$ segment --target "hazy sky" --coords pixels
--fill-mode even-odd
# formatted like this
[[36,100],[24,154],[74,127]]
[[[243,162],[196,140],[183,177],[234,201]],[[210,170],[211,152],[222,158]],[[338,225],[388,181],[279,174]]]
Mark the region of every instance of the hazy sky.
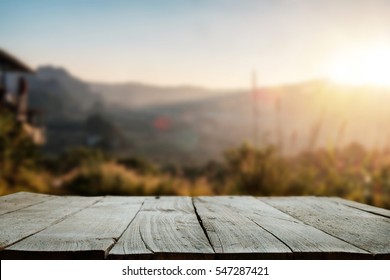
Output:
[[166,85],[188,84],[222,88],[235,87],[249,87],[252,69],[256,69],[259,83],[264,84],[286,83],[320,77],[326,74],[329,61],[359,46],[381,43],[390,46],[390,1],[386,0],[140,0],[89,0],[0,0],[0,46],[18,56],[34,67],[47,64],[65,67],[74,74],[88,81],[138,81]]

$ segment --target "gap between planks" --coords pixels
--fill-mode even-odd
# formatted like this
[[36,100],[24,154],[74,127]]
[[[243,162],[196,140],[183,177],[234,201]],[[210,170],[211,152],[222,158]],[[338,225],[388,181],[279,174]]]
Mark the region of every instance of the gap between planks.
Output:
[[18,192],[20,193],[11,194],[0,197],[0,216],[6,214],[30,207],[34,205],[39,204],[52,199],[58,199],[58,197],[51,195],[42,194],[38,194],[26,192]]
[[214,252],[208,241],[198,220],[190,197],[176,197],[162,196],[158,198],[147,198],[136,216],[108,254],[108,258],[113,259],[181,259],[185,258],[194,259],[198,259],[211,258]]
[[[0,251],[0,256],[17,257],[26,254],[32,258],[104,258],[123,259],[138,258],[169,259],[224,258],[228,259],[295,258],[353,258],[361,256],[366,259],[368,249],[337,235],[325,228],[319,228],[303,219],[270,203],[284,198],[224,197],[159,197],[135,197],[143,201],[131,211],[135,215],[125,215],[126,203],[132,197],[106,197],[92,198],[44,196],[32,194],[29,202],[19,204],[15,201],[24,201],[23,197],[30,197],[26,192],[0,198],[0,200],[11,205],[11,210],[1,215],[1,206],[6,204],[0,205],[0,225],[19,221],[15,231],[16,236],[26,234],[23,238],[8,244],[6,250]],[[324,209],[337,207],[349,213],[357,211],[381,221],[390,221],[382,215],[387,213],[385,209],[373,209],[367,205],[347,205],[344,200],[332,198],[294,198],[287,198],[300,209],[308,206],[304,203],[299,206],[296,201],[314,200]],[[75,221],[84,221],[80,237],[71,247],[67,242],[68,250],[58,249],[41,251],[38,242],[53,238],[60,242],[66,240],[65,231],[70,236],[77,230],[70,227]],[[97,209],[104,217],[104,213],[113,206],[117,209],[100,221],[100,226],[87,226],[91,216]],[[115,220],[110,223],[121,226],[104,235],[93,235],[97,228],[104,232],[104,228],[109,224],[111,215],[121,217],[125,216],[126,220]],[[3,230],[0,234],[0,247],[11,231]],[[252,240],[274,244],[269,249],[262,248]],[[381,252],[370,252],[378,257],[389,258],[389,253],[385,250]],[[318,251],[313,251],[320,237],[328,241],[319,245]],[[95,198],[95,203],[80,208],[79,202],[88,204]],[[38,219],[38,223],[23,222],[23,214],[25,221]],[[125,205],[116,205],[121,200]],[[44,210],[55,209],[55,213]],[[76,245],[77,250],[68,249]],[[67,217],[60,209],[67,211]],[[64,215],[59,219],[55,214]],[[390,246],[385,242],[385,249]],[[155,235],[161,239],[154,240]]]
[[85,208],[55,224],[13,245],[6,249],[5,253],[12,255],[22,254],[33,258],[41,256],[44,258],[51,256],[58,258],[82,258],[103,259],[119,238],[131,221],[143,202],[143,198],[135,198],[111,197],[107,196],[100,199],[95,203]]
[[327,198],[299,197],[290,198],[284,197],[258,198],[272,206],[300,220],[305,223],[348,243],[371,253],[374,258],[390,258],[390,226],[389,219],[378,215],[372,214],[360,209],[358,209],[339,203]]
[[[60,197],[57,199],[50,200],[33,205],[29,207],[20,209],[1,216],[0,221],[0,226],[2,230],[0,233],[0,249],[6,248],[43,230],[65,219],[75,213],[97,202],[101,198],[96,198],[93,200],[80,197]],[[3,255],[4,251],[3,249],[0,254]]]
[[301,259],[304,258],[329,258],[333,259],[337,258],[341,259],[368,258],[370,257],[369,253],[345,242],[331,236],[288,215],[273,207],[258,200],[253,197],[202,197],[197,200],[203,200],[205,205],[207,205],[209,212],[228,213],[230,219],[236,215],[242,220],[247,219],[273,236],[280,242],[290,249],[293,254],[293,258]]

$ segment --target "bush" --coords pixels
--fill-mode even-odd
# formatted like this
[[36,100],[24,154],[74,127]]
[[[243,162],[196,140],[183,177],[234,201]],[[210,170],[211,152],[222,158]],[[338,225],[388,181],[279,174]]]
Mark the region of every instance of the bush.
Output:
[[85,164],[78,169],[72,177],[65,183],[64,187],[74,193],[84,195],[173,195],[177,193],[170,184],[170,180],[161,176],[147,175],[141,175],[132,170],[126,169],[125,167],[114,162],[108,162],[104,163]]
[[63,174],[85,165],[91,165],[106,162],[112,159],[108,154],[103,151],[99,149],[90,148],[86,147],[74,147],[67,150],[60,155],[58,159],[52,160],[48,159],[47,163],[51,165],[51,170],[59,174]]
[[23,128],[21,124],[16,121],[15,115],[4,108],[0,108],[0,195],[6,194],[23,190],[43,192],[47,192],[50,179],[48,174],[40,171],[38,167],[38,162],[39,156],[38,149]]
[[285,187],[285,182],[284,178],[285,168],[284,162],[278,157],[275,150],[272,146],[264,149],[256,149],[246,144],[244,144],[238,148],[229,150],[225,153],[225,158],[226,178],[225,183],[228,188],[228,193],[251,195],[271,195],[280,194]]
[[125,158],[118,160],[118,163],[126,167],[126,168],[134,170],[141,174],[148,175],[156,175],[160,173],[158,167],[154,165],[150,162],[142,158],[136,157],[128,157],[130,158]]

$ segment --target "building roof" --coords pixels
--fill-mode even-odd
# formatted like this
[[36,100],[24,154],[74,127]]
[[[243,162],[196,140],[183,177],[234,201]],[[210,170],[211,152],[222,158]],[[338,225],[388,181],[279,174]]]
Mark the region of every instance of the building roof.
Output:
[[25,72],[30,73],[34,72],[31,68],[17,58],[0,48],[0,70],[18,72]]

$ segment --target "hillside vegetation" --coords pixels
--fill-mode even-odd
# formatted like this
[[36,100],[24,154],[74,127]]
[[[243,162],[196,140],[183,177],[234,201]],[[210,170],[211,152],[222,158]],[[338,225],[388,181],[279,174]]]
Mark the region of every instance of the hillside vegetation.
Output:
[[387,124],[390,114],[387,106],[390,102],[390,88],[341,86],[324,81],[314,81],[297,84],[274,87],[261,87],[254,96],[250,88],[242,90],[211,90],[194,87],[161,87],[134,83],[118,84],[104,84],[90,83],[80,80],[61,68],[41,67],[34,76],[29,77],[31,91],[30,102],[32,107],[39,108],[44,112],[49,143],[44,147],[46,153],[57,155],[70,147],[87,145],[104,149],[109,148],[110,152],[119,155],[144,157],[160,164],[180,164],[185,163],[204,164],[211,160],[222,160],[223,151],[239,145],[244,142],[253,142],[254,118],[254,106],[258,106],[257,127],[259,138],[256,147],[265,148],[270,145],[277,145],[280,153],[289,156],[303,151],[329,147],[342,148],[352,142],[358,142],[368,149],[384,149],[390,146],[390,128]]
[[[176,88],[162,88],[136,84],[118,85],[91,85],[72,76],[63,69],[39,68],[37,75],[29,78],[31,86],[30,104],[45,111],[48,142],[41,150],[34,146],[10,113],[5,111],[0,113],[0,195],[24,190],[60,194],[95,195],[313,195],[338,196],[383,207],[390,208],[390,129],[386,122],[390,117],[387,107],[390,97],[389,89],[341,87],[320,81],[281,87],[261,88],[255,96],[243,91],[215,92],[190,87]],[[254,127],[253,111],[255,103],[258,108],[257,123],[259,127]],[[253,132],[258,134],[257,144],[253,145]],[[95,93],[92,89],[100,88],[109,92]],[[181,91],[190,93],[188,97],[178,97]],[[148,98],[142,99],[144,91],[149,92]],[[137,96],[138,103],[128,103]],[[109,91],[115,95],[110,100]],[[163,95],[161,103],[156,98]]]
[[21,191],[29,191],[46,193],[74,195],[231,195],[277,196],[282,195],[321,195],[342,197],[383,207],[390,208],[390,150],[381,151],[365,150],[360,144],[351,144],[342,149],[319,149],[303,152],[295,156],[282,156],[275,147],[271,146],[261,149],[256,149],[246,144],[225,151],[222,162],[213,161],[201,166],[182,166],[172,165],[158,166],[144,159],[131,157],[125,158],[117,158],[100,150],[82,147],[70,149],[55,157],[44,156],[38,151],[9,114],[2,112],[0,119],[0,144],[2,152],[0,159],[0,195]]

